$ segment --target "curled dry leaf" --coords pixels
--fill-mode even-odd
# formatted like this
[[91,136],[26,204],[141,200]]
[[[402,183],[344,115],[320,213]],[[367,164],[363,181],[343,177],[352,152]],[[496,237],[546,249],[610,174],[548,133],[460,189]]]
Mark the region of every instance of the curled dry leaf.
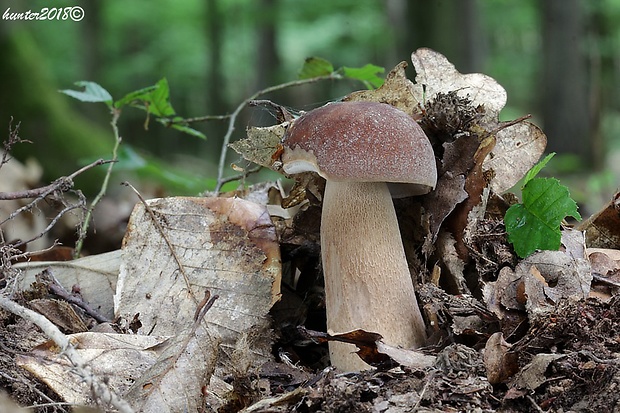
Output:
[[155,225],[152,217],[142,204],[138,204],[131,215],[123,245],[123,253],[116,298],[116,314],[124,320],[131,320],[138,314],[142,326],[139,332],[147,334],[174,335],[192,324],[197,304],[206,290],[220,297],[209,312],[208,323],[223,340],[223,346],[233,346],[240,334],[257,325],[263,325],[269,309],[280,296],[281,265],[279,247],[274,227],[265,207],[245,200],[234,198],[192,198],[181,197],[148,200],[149,208],[159,225]]
[[268,168],[273,168],[274,160],[274,154],[278,153],[278,148],[288,125],[288,122],[279,124],[268,127],[250,127],[247,131],[247,138],[231,143],[229,146],[247,160]]
[[529,122],[523,122],[504,128],[506,125],[499,122],[499,114],[507,102],[507,93],[500,84],[489,76],[477,73],[469,74],[461,74],[443,55],[430,49],[422,48],[412,53],[412,61],[417,74],[415,80],[414,97],[423,102],[432,100],[440,93],[456,92],[459,96],[471,99],[471,105],[475,107],[482,105],[484,109],[478,123],[488,132],[497,131],[496,136],[497,143],[483,164],[483,170],[494,170],[494,176],[490,185],[494,192],[500,193],[514,186],[538,160],[542,154],[546,145],[546,138],[542,131]]
[[397,108],[415,118],[417,113],[419,113],[419,106],[421,102],[419,93],[416,94],[414,84],[406,77],[405,70],[407,63],[403,61],[398,64],[386,77],[384,84],[379,88],[375,90],[366,90],[354,92],[343,98],[343,101],[369,101],[389,104]]
[[436,357],[431,355],[427,355],[419,351],[400,348],[386,344],[380,334],[365,331],[360,329],[345,333],[332,335],[320,332],[308,330],[302,327],[299,327],[300,332],[305,336],[320,343],[333,341],[354,344],[358,349],[357,353],[362,360],[371,366],[379,368],[392,368],[398,365],[404,366],[412,368],[421,369],[432,366],[436,362]]
[[612,198],[602,209],[586,220],[578,224],[576,228],[581,231],[585,231],[586,237],[586,242],[589,248],[597,248],[620,249],[620,192],[617,192]]
[[485,346],[484,353],[484,362],[489,383],[494,384],[498,384],[504,382],[517,372],[519,368],[518,363],[518,354],[510,351],[511,345],[506,342],[501,332],[497,332],[490,336]]
[[426,48],[421,48],[412,53],[411,59],[417,74],[415,79],[416,85],[414,92],[420,102],[431,100],[439,93],[444,93],[456,91],[459,96],[468,97],[472,102],[473,106],[483,105],[485,109],[483,124],[493,124],[497,122],[499,113],[506,103],[507,99],[507,93],[500,84],[492,78],[486,75],[478,73],[468,74],[462,74],[456,70],[455,66],[443,55],[433,50]]

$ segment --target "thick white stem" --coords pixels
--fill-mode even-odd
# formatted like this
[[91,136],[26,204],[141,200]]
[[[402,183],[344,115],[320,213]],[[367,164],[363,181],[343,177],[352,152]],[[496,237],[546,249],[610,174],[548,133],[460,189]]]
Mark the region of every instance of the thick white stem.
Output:
[[[426,340],[423,320],[417,302],[402,243],[394,207],[387,185],[383,183],[350,183],[327,181],[325,192],[321,225],[321,243],[326,297],[327,325],[329,333],[342,333],[358,329],[381,334],[387,344],[409,348],[422,346]],[[330,347],[331,364],[344,371],[355,371],[371,368],[355,354],[356,347],[349,344],[331,342]]]

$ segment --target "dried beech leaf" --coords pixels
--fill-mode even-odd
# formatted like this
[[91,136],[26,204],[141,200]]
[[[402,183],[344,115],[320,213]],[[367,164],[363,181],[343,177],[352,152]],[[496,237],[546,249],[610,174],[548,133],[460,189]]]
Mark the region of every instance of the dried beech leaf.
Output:
[[383,337],[379,334],[365,331],[360,329],[340,334],[331,334],[308,330],[300,326],[300,332],[304,335],[320,343],[333,341],[356,345],[358,349],[357,353],[362,360],[371,366],[382,368],[388,368],[400,365],[408,367],[421,369],[432,366],[436,360],[435,356],[427,355],[419,351],[405,349],[394,347],[383,342]]
[[521,370],[516,376],[511,384],[516,387],[532,390],[536,390],[541,385],[547,381],[546,372],[547,369],[552,362],[566,356],[559,354],[538,354],[533,357],[532,361]]
[[[491,77],[480,73],[462,74],[456,70],[455,66],[443,55],[433,50],[426,48],[421,48],[412,53],[411,58],[417,74],[415,78],[417,97],[421,102],[423,92],[426,101],[431,100],[440,92],[444,93],[456,91],[459,96],[467,97],[471,100],[474,107],[482,104],[485,108],[485,113],[482,124],[497,122],[499,113],[506,103],[507,95],[503,87]],[[425,87],[423,91],[421,86]]]
[[415,87],[411,81],[406,77],[405,70],[407,63],[403,61],[396,66],[387,76],[383,85],[377,89],[354,92],[343,98],[343,101],[369,101],[389,104],[412,116],[419,112],[419,103],[422,101],[415,97],[414,91]]
[[155,364],[142,374],[125,395],[125,397],[137,411],[145,413],[169,413],[185,411],[200,411],[203,404],[202,397],[202,389],[207,387],[214,371],[217,359],[219,341],[213,338],[205,321],[200,319],[193,325],[161,345],[163,349]]
[[542,154],[546,145],[546,138],[540,129],[528,122],[520,122],[504,129],[499,121],[499,114],[506,104],[507,98],[506,92],[500,84],[489,76],[477,73],[469,74],[461,74],[441,53],[423,47],[412,54],[412,61],[417,74],[413,91],[415,98],[424,102],[433,100],[438,93],[456,92],[458,96],[470,98],[472,107],[482,105],[484,109],[479,123],[489,132],[500,129],[496,134],[496,146],[483,164],[483,171],[494,170],[494,176],[490,185],[494,192],[501,193],[515,185],[538,160]]
[[577,225],[576,229],[580,231],[585,231],[586,237],[586,243],[589,248],[597,248],[620,249],[620,192],[613,195],[613,199],[609,202],[599,211],[586,220]]
[[[86,332],[69,336],[71,342],[76,348],[78,353],[94,374],[101,378],[105,377],[110,388],[120,394],[125,393],[136,379],[157,360],[158,354],[152,348],[166,340],[166,337],[97,333]],[[45,383],[65,401],[72,404],[93,405],[93,401],[90,396],[91,390],[80,377],[73,373],[71,363],[62,355],[58,354],[58,347],[51,341],[39,346],[32,350],[30,354],[16,356],[16,363],[33,374],[39,379]]]
[[31,308],[43,315],[49,320],[57,326],[65,333],[74,333],[87,331],[88,329],[82,320],[77,314],[71,305],[65,301],[54,299],[35,299],[28,302],[28,303]]
[[529,256],[517,265],[516,273],[521,276],[525,286],[526,310],[531,317],[551,311],[558,302],[563,299],[578,300],[586,299],[589,294],[592,277],[590,264],[586,258],[574,258],[562,251],[540,251]]
[[493,170],[495,174],[490,186],[495,193],[502,193],[514,186],[536,163],[544,152],[547,142],[545,134],[536,126],[529,122],[524,121],[499,131],[496,135],[496,146],[484,162],[483,167],[484,171]]
[[250,127],[247,131],[247,138],[231,143],[229,146],[247,160],[268,168],[272,168],[274,161],[272,157],[277,151],[288,125],[288,121],[274,126],[264,127]]
[[519,368],[518,361],[518,357],[517,353],[511,353],[510,350],[511,345],[505,341],[502,332],[497,332],[490,336],[485,346],[484,353],[484,362],[489,383],[494,384],[498,384],[504,382],[517,372]]
[[88,303],[102,315],[112,320],[114,314],[114,305],[113,301],[120,264],[121,251],[118,250],[102,254],[80,258],[76,260],[60,262],[56,261],[46,262],[42,261],[38,262],[15,264],[15,267],[21,269],[23,273],[18,280],[18,286],[20,290],[26,290],[30,284],[36,281],[35,276],[48,267],[55,277],[66,290],[71,291],[72,287],[77,284],[80,288],[82,299]]
[[148,204],[163,230],[163,235],[143,205],[138,203],[131,215],[123,245],[122,261],[116,297],[116,315],[125,320],[132,320],[138,313],[141,326],[140,333],[160,335],[173,335],[191,325],[198,302],[206,290],[220,297],[209,311],[208,323],[222,339],[224,346],[233,346],[239,335],[256,325],[263,325],[269,309],[280,297],[281,264],[278,240],[267,210],[264,206],[236,198],[199,198],[180,197],[150,200]]

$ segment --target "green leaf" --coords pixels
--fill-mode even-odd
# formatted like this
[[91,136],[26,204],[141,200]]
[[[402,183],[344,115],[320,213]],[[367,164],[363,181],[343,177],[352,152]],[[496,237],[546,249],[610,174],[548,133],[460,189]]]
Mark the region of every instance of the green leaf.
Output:
[[86,81],[79,81],[74,84],[78,86],[84,87],[84,91],[80,91],[68,89],[64,90],[60,90],[60,92],[79,100],[83,102],[103,102],[111,107],[113,99],[109,92],[102,87],[98,84],[94,82]]
[[148,111],[158,117],[167,117],[174,116],[176,113],[172,107],[169,99],[170,95],[169,86],[166,78],[162,78],[156,85],[156,89],[155,89],[149,93],[149,98],[145,101],[148,105]]
[[385,69],[381,67],[371,64],[367,64],[360,68],[343,67],[343,72],[344,76],[353,79],[359,80],[365,84],[368,89],[372,89],[377,88],[383,85],[384,79],[377,75],[384,73]]
[[120,108],[128,104],[130,104],[136,101],[141,101],[150,100],[150,93],[158,88],[157,84],[152,86],[149,86],[129,93],[122,98],[115,102],[114,103],[115,108]]
[[298,74],[298,79],[307,79],[317,77],[330,75],[334,72],[334,68],[332,64],[325,59],[318,57],[310,57],[306,58],[303,66]]
[[176,122],[183,121],[183,118],[178,116],[173,117],[175,118],[169,119],[165,118],[157,120],[165,126],[171,126],[172,128],[180,131],[190,135],[196,137],[203,139],[206,139],[206,136],[201,132],[188,126],[182,123],[175,123],[171,124],[170,121],[174,121]]
[[581,217],[577,210],[577,206],[574,200],[570,198],[569,189],[560,184],[556,178],[532,178],[524,185],[522,194],[523,202],[510,207],[506,213],[504,219],[509,239],[518,255],[523,258],[528,256],[537,249],[548,250],[559,250],[561,238],[560,225],[561,221],[568,215],[580,221]]
[[539,162],[529,170],[527,174],[525,175],[523,183],[524,186],[531,180],[537,176],[538,174],[555,155],[557,153],[553,152],[548,155],[541,161]]

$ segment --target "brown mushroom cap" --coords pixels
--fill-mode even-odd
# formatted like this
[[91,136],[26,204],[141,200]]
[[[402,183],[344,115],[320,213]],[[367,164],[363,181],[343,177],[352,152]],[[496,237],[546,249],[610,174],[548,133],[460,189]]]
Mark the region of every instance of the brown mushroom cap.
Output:
[[327,180],[340,181],[383,182],[415,184],[415,193],[426,193],[435,187],[437,176],[434,154],[429,141],[421,128],[410,116],[388,104],[372,102],[340,102],[330,104],[311,111],[296,119],[288,129],[282,141],[284,150],[282,154],[283,170],[289,174],[305,172],[316,172]]

